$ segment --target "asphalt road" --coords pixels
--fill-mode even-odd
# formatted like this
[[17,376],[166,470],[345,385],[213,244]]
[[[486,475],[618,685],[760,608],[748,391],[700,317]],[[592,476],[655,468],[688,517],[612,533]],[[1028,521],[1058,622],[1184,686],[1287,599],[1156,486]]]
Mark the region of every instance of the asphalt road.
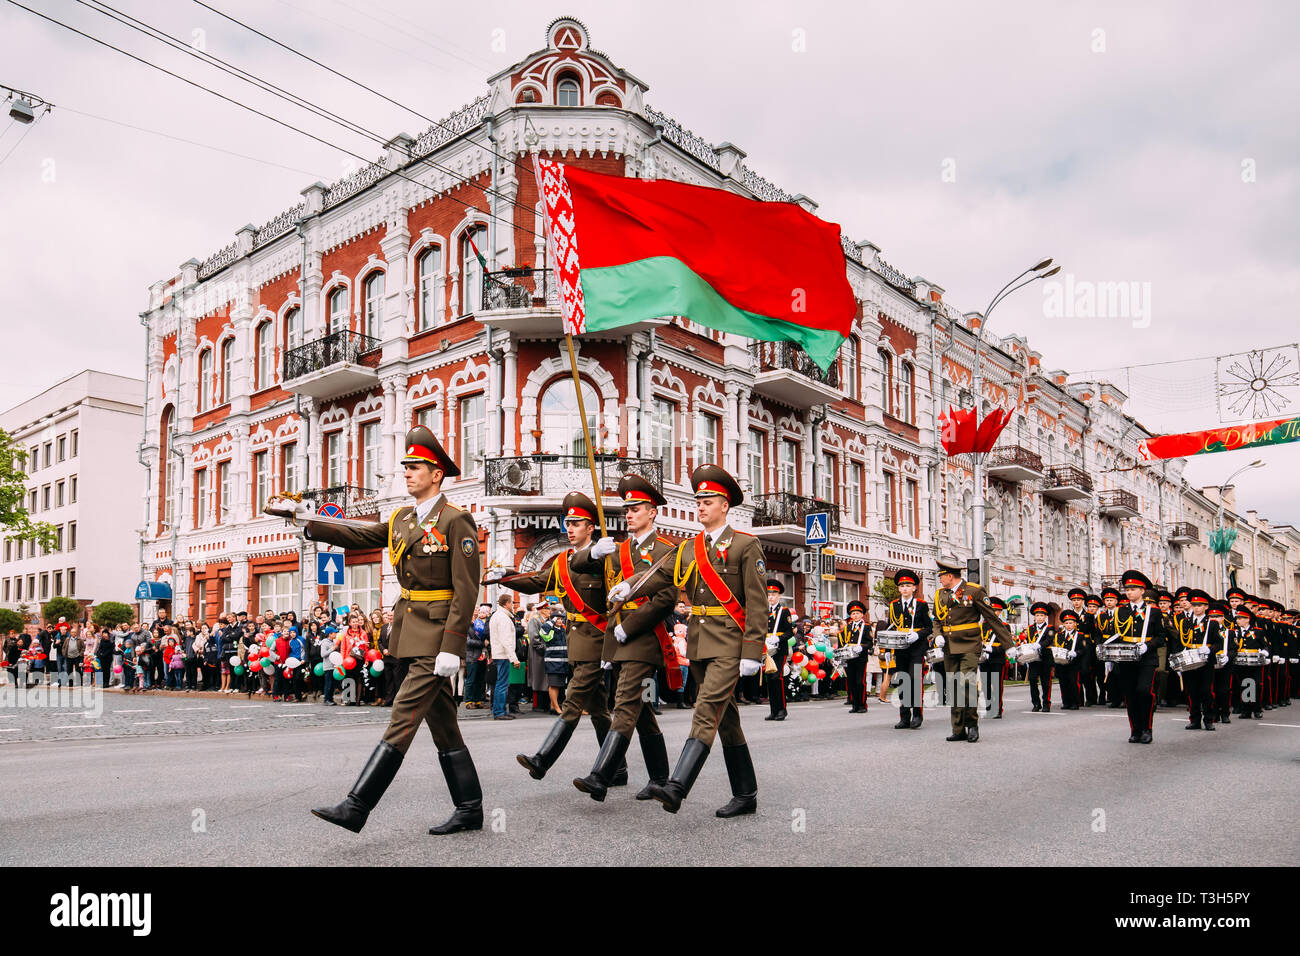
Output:
[[[850,715],[840,701],[797,704],[785,723],[764,722],[765,706],[741,709],[760,784],[757,815],[719,821],[712,812],[730,796],[719,746],[677,816],[631,798],[646,778],[635,742],[629,754],[632,784],[598,805],[570,783],[588,771],[597,745],[586,721],[545,781],[532,781],[513,757],[540,744],[549,720],[541,715],[503,723],[475,717],[463,723],[484,787],[485,830],[441,838],[425,833],[451,809],[429,735],[418,736],[399,775],[363,832],[355,836],[310,816],[308,807],[341,799],[378,739],[387,710],[264,704],[112,697],[105,711],[149,710],[147,714],[116,713],[85,722],[123,725],[63,731],[75,739],[19,740],[20,732],[0,736],[0,862],[4,865],[220,865],[655,864],[1214,865],[1293,864],[1297,856],[1300,708],[1274,710],[1264,721],[1235,721],[1213,733],[1185,731],[1179,711],[1157,711],[1153,746],[1130,744],[1123,710],[1030,713],[1023,688],[1011,688],[1004,720],[984,720],[979,744],[947,743],[947,711],[931,707],[920,731],[893,730],[896,711],[874,701],[867,715]],[[665,710],[661,720],[674,761],[689,727],[690,711]],[[28,715],[0,709],[1,723],[27,732]],[[83,718],[43,716],[50,729]]]

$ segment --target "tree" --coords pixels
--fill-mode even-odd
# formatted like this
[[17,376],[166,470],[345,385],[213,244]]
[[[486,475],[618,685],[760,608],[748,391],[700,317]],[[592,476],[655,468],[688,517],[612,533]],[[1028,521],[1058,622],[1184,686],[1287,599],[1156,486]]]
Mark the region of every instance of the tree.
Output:
[[11,630],[16,631],[21,633],[24,629],[26,623],[24,617],[16,611],[4,608],[0,608],[0,635],[7,635]]
[[872,590],[876,602],[887,608],[891,602],[899,597],[899,591],[897,585],[891,577],[884,577],[877,581]]
[[134,608],[130,605],[119,602],[108,601],[96,605],[92,612],[92,623],[97,627],[104,627],[113,629],[123,624],[130,624],[135,618]]
[[21,541],[34,540],[42,549],[49,550],[53,548],[55,540],[55,530],[53,524],[32,520],[26,508],[27,495],[25,466],[27,452],[15,446],[11,437],[6,431],[0,428],[0,534],[9,539]]
[[59,617],[66,617],[69,622],[80,621],[83,615],[82,607],[79,602],[69,597],[54,597],[42,606],[42,619],[47,623],[56,623]]

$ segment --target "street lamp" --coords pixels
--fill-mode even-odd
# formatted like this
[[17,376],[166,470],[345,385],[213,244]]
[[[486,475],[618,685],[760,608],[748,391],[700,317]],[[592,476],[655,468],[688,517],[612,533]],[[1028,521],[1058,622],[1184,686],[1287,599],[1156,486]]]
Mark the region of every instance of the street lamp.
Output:
[[[982,339],[992,311],[1006,297],[1035,281],[1053,276],[1061,270],[1059,265],[1052,268],[1053,259],[1048,257],[1021,273],[1006,284],[993,298],[982,316],[975,345],[975,365],[973,383],[976,422],[978,422],[982,408]],[[976,452],[974,456],[973,475],[974,479],[973,554],[979,568],[980,584],[988,588],[987,577],[984,573],[985,539],[985,517],[986,505],[983,486],[983,454]]]
[[[1223,516],[1224,512],[1223,501],[1224,490],[1230,485],[1236,476],[1248,470],[1265,466],[1263,460],[1257,460],[1240,468],[1229,476],[1218,488],[1218,508],[1216,516],[1216,528],[1220,536],[1220,546],[1222,546],[1224,528],[1223,527]],[[1229,585],[1228,578],[1226,550],[1217,556],[1219,561],[1221,577],[1225,595]]]

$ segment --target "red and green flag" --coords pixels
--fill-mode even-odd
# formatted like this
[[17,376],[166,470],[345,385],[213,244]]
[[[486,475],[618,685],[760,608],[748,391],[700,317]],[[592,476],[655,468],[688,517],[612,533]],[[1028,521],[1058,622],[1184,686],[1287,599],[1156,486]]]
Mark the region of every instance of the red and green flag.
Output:
[[483,272],[486,273],[488,270],[488,265],[486,259],[477,246],[474,240],[472,231],[466,233],[466,236],[477,259]]
[[664,180],[650,181],[598,174],[535,157],[567,334],[610,329],[644,320],[680,315],[706,326],[763,341],[792,341],[826,371],[855,319],[856,304],[848,279],[838,226],[815,217],[795,204],[760,202],[722,190]]
[[1300,441],[1300,418],[1290,418],[1170,435],[1153,436],[1140,443],[1139,452],[1143,460],[1166,459],[1274,445]]

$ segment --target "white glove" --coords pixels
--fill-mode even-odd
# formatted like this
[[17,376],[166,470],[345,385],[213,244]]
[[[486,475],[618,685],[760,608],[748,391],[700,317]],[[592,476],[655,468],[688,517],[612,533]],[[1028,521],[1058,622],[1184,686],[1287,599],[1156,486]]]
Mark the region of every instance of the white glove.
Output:
[[937,649],[943,649],[945,646],[945,638],[941,635],[939,635],[934,638],[934,647]]
[[296,524],[304,523],[313,517],[313,512],[309,505],[304,501],[295,502],[290,499],[282,498],[271,498],[263,508],[265,514],[282,517]]
[[919,634],[913,631],[907,638],[906,642],[909,646],[915,642],[918,638]]
[[1226,663],[1228,659],[1228,655],[1223,651],[1218,651],[1216,657],[1219,662]]
[[446,652],[440,652],[435,659],[434,671],[436,676],[441,677],[451,677],[458,674],[461,664],[461,658],[457,655]]
[[1270,654],[1267,650],[1259,652],[1261,653],[1261,659],[1264,663],[1268,663],[1270,658]]
[[503,567],[492,567],[485,571],[481,579],[481,583],[485,585],[495,584],[504,578],[508,574],[513,573],[511,569]]
[[603,660],[600,662],[602,670],[608,670],[612,669],[612,662]]
[[770,651],[775,651],[779,645],[779,637],[773,636],[769,636],[765,641],[766,648]]
[[1144,641],[1138,644],[1138,652],[1139,656],[1144,655],[1147,651],[1149,645]]
[[617,549],[617,543],[611,538],[606,536],[599,539],[595,542],[591,549],[590,554],[592,558],[599,559],[614,554]]
[[756,660],[742,659],[739,665],[739,669],[740,677],[746,678],[757,674],[761,668],[761,662]]
[[614,633],[617,641],[621,644],[626,643],[628,636],[622,625],[616,625]]
[[981,663],[987,661],[990,656],[990,652],[986,650],[981,653],[979,660]]
[[626,601],[632,590],[630,582],[622,581],[617,584],[608,591],[607,596],[609,604],[618,604]]
[[1016,645],[1012,645],[1007,649],[1006,656],[1009,661],[1014,661],[1018,655],[1018,648]]
[[1072,650],[1067,652],[1067,660],[1073,660],[1077,657],[1077,653]]

